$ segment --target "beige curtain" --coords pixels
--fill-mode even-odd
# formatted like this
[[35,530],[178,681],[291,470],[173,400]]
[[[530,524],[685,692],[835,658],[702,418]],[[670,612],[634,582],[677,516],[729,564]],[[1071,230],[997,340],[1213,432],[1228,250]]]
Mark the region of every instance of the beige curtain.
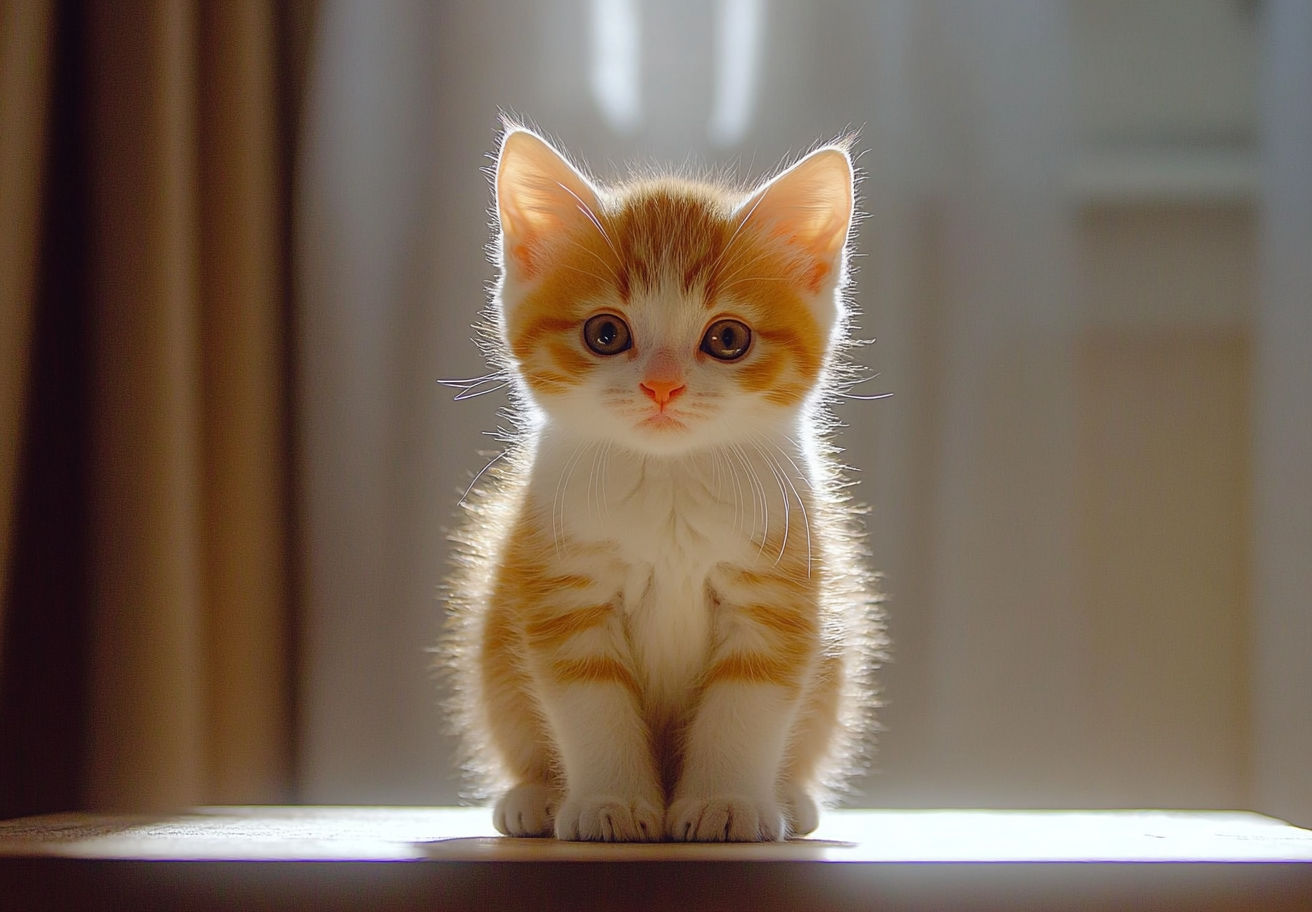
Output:
[[[0,330],[0,593],[7,591],[7,557],[10,553],[19,449],[27,386],[26,381],[35,281],[39,211],[39,199],[46,116],[44,102],[47,92],[52,31],[52,3],[39,0],[0,0],[0,239]],[[0,595],[0,656],[3,652],[4,606]]]
[[[126,0],[85,4],[85,55],[89,176],[90,479],[91,546],[86,796],[95,808],[140,809],[212,802],[285,801],[292,784],[289,503],[289,370],[288,163],[310,3],[277,6],[258,0]],[[42,62],[33,49],[49,45],[49,24],[31,25],[37,5],[19,0],[4,5],[4,98],[28,100],[31,110],[0,109],[1,164],[8,175],[11,155],[33,175],[39,170]],[[27,265],[4,262],[4,381],[0,433],[5,448],[20,437],[24,335],[10,332],[7,324],[31,311],[33,250],[19,250]],[[0,535],[8,526],[18,460],[0,447]],[[13,201],[6,185],[3,230],[26,223],[23,238],[35,238],[32,202]],[[11,154],[11,116],[36,137]],[[32,61],[26,90],[12,89],[21,75],[10,59]]]

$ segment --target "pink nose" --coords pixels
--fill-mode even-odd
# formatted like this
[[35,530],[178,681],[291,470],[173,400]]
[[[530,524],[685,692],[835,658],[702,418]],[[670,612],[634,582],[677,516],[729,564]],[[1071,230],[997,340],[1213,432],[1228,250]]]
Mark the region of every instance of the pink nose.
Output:
[[662,408],[685,391],[686,387],[682,380],[646,379],[639,384],[644,393]]
[[640,385],[643,392],[663,410],[666,405],[686,390],[682,367],[677,358],[667,349],[659,349],[652,354],[645,367]]

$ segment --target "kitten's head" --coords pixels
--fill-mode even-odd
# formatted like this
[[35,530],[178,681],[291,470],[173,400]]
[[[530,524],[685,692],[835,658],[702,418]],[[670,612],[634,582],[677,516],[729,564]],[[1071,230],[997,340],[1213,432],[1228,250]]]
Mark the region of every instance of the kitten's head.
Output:
[[503,138],[495,178],[500,273],[494,305],[501,354],[520,382],[520,391],[551,421],[582,437],[611,440],[642,452],[673,454],[749,439],[752,435],[791,426],[820,383],[843,324],[841,291],[853,210],[853,171],[845,147],[822,147],[752,193],[742,194],[711,184],[669,178],[641,180],[604,189],[583,176],[538,135],[514,127]]

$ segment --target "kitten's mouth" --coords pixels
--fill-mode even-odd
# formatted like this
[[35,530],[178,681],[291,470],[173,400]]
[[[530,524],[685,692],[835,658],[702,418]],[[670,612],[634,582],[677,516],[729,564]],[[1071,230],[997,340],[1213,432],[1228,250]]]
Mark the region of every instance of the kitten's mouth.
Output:
[[667,413],[662,411],[649,416],[640,423],[641,426],[658,430],[680,430],[685,428],[684,423],[677,418]]

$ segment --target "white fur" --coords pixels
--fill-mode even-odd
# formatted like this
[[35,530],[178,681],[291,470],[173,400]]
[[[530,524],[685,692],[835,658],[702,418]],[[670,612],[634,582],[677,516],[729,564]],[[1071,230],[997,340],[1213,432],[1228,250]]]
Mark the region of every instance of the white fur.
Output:
[[[781,839],[786,829],[776,793],[781,764],[800,696],[783,688],[750,684],[722,685],[710,690],[699,707],[694,705],[698,678],[707,666],[713,642],[727,652],[759,649],[759,633],[746,625],[715,630],[707,593],[727,567],[771,566],[780,556],[765,540],[791,517],[793,527],[800,512],[814,513],[811,482],[799,469],[807,458],[785,429],[683,456],[648,455],[603,439],[580,442],[550,421],[543,428],[525,506],[555,531],[560,571],[582,570],[597,580],[599,591],[622,593],[623,625],[588,632],[569,643],[570,655],[594,654],[602,648],[631,656],[652,717],[688,723],[683,774],[664,828],[675,839]],[[623,692],[616,688],[571,688],[569,694],[544,697],[544,707],[564,762],[570,795],[557,818],[557,831],[605,839],[600,831],[584,831],[578,805],[644,803],[658,806],[661,799],[648,759],[647,737]],[[598,562],[591,545],[613,547],[616,561]]]
[[647,694],[658,704],[684,709],[688,689],[705,666],[710,644],[710,618],[705,588],[718,566],[771,566],[779,552],[761,547],[768,530],[779,531],[787,516],[795,518],[799,511],[815,511],[810,480],[797,471],[806,459],[789,435],[778,433],[732,448],[720,447],[682,456],[649,455],[614,446],[603,440],[578,442],[548,426],[543,432],[531,478],[527,509],[537,512],[543,525],[554,529],[561,560],[568,565],[571,547],[594,544],[613,545],[619,560],[612,568],[600,568],[586,556],[588,573],[610,577],[615,592],[622,593],[629,639]]

